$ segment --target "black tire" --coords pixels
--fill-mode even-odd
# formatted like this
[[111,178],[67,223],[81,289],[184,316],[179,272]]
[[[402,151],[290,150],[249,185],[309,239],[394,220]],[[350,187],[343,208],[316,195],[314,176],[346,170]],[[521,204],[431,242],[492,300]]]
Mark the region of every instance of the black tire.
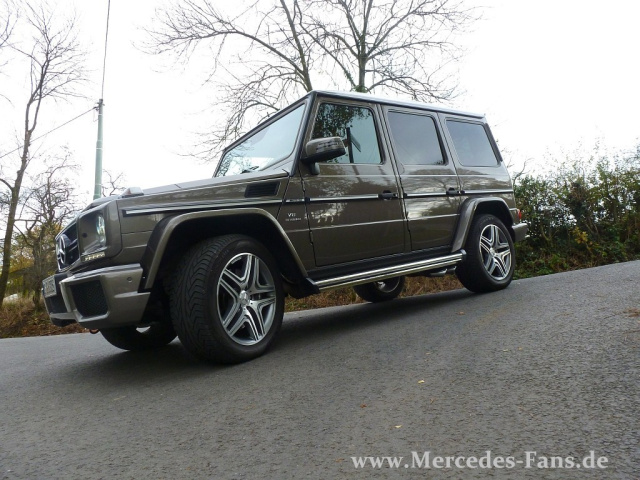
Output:
[[284,312],[284,293],[280,272],[272,256],[266,248],[252,238],[240,235],[226,235],[205,240],[191,248],[183,257],[177,267],[171,290],[171,314],[178,337],[189,352],[200,359],[229,364],[247,361],[262,355],[269,347],[280,328]]
[[101,329],[100,332],[105,339],[114,346],[124,350],[133,351],[138,351],[154,349],[162,347],[168,344],[176,338],[176,334],[171,323],[164,321],[152,322],[148,327],[139,329],[134,326],[127,326],[105,329]]
[[506,288],[511,282],[515,267],[515,248],[510,234],[501,220],[491,214],[482,214],[473,219],[465,246],[467,256],[465,261],[456,268],[456,274],[461,283],[472,292],[483,293],[495,291]]
[[353,287],[357,295],[364,300],[373,303],[391,300],[397,297],[403,290],[405,283],[405,276],[399,276],[380,281],[363,284]]

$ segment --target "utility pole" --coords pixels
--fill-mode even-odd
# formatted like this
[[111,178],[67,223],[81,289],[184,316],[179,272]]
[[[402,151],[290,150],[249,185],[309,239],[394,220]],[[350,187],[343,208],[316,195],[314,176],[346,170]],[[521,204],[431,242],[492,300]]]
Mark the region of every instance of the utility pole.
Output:
[[103,99],[101,98],[98,102],[98,135],[96,145],[95,179],[94,195],[93,198],[94,200],[102,196],[101,190],[102,184],[102,162],[103,140]]
[[108,0],[107,5],[106,29],[105,36],[104,53],[102,79],[101,97],[98,101],[98,135],[96,145],[95,181],[94,194],[93,199],[99,199],[102,195],[102,164],[103,142],[103,105],[106,66],[107,52],[108,36],[109,28],[110,8],[111,0]]

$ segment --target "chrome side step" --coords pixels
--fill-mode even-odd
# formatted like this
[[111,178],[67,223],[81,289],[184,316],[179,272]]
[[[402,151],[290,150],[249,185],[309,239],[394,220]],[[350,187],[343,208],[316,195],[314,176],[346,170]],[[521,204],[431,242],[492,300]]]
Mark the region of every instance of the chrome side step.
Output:
[[438,270],[461,263],[467,254],[463,249],[455,253],[440,257],[417,261],[390,267],[383,268],[332,278],[315,281],[311,281],[318,291],[323,291],[348,286],[352,286],[404,275],[430,270]]

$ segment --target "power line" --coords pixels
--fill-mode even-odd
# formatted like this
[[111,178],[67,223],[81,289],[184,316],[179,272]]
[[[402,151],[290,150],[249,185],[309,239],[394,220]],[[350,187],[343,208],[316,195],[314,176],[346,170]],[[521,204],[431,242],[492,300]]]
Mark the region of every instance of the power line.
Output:
[[107,51],[108,39],[109,27],[110,9],[110,5],[111,1],[108,0],[108,6],[106,23],[105,42],[104,52],[103,65],[102,85],[101,92],[101,98],[104,98],[104,91],[105,77],[106,67]]
[[[92,108],[69,120],[62,124],[39,136],[30,140],[30,144],[38,140],[39,140],[53,132],[65,126],[74,121],[91,112],[95,110],[95,107]],[[22,149],[25,145],[21,145],[21,146],[0,156],[0,160],[1,159],[13,153],[17,152]]]

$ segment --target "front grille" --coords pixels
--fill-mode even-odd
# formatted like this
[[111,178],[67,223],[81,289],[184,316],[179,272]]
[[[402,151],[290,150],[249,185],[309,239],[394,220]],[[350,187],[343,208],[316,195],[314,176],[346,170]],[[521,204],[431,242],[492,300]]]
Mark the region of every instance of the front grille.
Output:
[[104,315],[108,312],[108,308],[105,296],[99,280],[95,280],[71,286],[72,295],[78,312],[84,317],[91,317]]
[[61,271],[67,268],[79,259],[79,251],[77,227],[76,222],[73,222],[64,229],[56,238],[56,256],[58,268]]

